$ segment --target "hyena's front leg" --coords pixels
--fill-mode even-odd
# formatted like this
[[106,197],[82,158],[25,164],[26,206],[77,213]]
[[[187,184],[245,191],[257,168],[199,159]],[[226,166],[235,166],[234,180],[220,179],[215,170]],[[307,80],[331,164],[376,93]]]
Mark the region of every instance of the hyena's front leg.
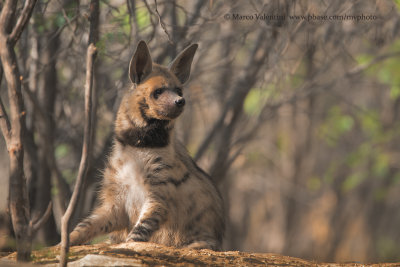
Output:
[[158,200],[153,199],[145,203],[138,220],[136,224],[130,232],[126,240],[127,242],[131,241],[142,242],[148,242],[153,233],[159,229],[161,224],[166,220],[167,216],[167,210],[166,205]]
[[91,215],[77,225],[70,235],[70,245],[79,245],[85,243],[89,241],[96,236],[100,234],[104,234],[109,233],[113,231],[119,230],[124,227],[128,225],[128,221],[127,217],[122,214],[115,206],[107,205],[101,205],[93,211]]

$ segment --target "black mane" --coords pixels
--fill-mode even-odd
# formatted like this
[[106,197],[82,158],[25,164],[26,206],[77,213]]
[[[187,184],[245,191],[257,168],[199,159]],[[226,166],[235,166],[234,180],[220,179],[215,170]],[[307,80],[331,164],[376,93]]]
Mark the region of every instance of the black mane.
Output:
[[146,126],[142,127],[138,127],[133,125],[131,128],[124,130],[116,134],[116,140],[125,146],[126,145],[137,147],[146,147],[151,148],[164,147],[168,145],[170,140],[170,130],[171,130],[168,126],[169,121],[165,120],[149,119]]

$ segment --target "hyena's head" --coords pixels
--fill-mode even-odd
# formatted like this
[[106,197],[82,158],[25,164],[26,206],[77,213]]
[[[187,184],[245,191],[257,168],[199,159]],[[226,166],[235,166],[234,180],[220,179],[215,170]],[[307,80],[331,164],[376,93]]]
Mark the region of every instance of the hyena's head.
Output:
[[144,41],[140,41],[132,58],[130,63],[129,72],[130,79],[133,84],[132,88],[127,100],[129,105],[134,105],[139,107],[139,115],[145,120],[165,120],[170,121],[176,118],[182,113],[185,103],[185,99],[183,96],[183,86],[187,81],[190,75],[191,66],[194,55],[198,46],[197,44],[193,44],[185,49],[172,61],[168,67],[165,67],[152,62],[148,47]]

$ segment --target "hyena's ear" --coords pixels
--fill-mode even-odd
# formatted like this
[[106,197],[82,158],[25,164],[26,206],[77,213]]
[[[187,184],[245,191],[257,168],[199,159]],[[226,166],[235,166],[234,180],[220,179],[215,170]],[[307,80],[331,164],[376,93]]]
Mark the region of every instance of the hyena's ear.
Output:
[[132,83],[139,84],[151,73],[152,69],[152,61],[149,50],[146,44],[142,39],[138,44],[135,52],[130,62],[129,71],[129,76]]
[[170,71],[175,74],[179,81],[183,84],[189,79],[192,61],[195,53],[198,47],[198,45],[196,44],[192,44],[181,52],[170,64],[169,67]]

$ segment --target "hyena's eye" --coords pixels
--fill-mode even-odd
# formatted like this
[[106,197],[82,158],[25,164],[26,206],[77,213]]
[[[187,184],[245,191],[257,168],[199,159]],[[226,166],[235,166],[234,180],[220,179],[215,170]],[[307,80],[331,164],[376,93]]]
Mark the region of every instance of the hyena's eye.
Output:
[[156,89],[153,93],[153,97],[156,99],[158,99],[159,96],[163,93],[163,89],[161,88]]
[[182,89],[180,88],[176,88],[176,93],[177,91],[178,96],[182,97],[183,95]]

